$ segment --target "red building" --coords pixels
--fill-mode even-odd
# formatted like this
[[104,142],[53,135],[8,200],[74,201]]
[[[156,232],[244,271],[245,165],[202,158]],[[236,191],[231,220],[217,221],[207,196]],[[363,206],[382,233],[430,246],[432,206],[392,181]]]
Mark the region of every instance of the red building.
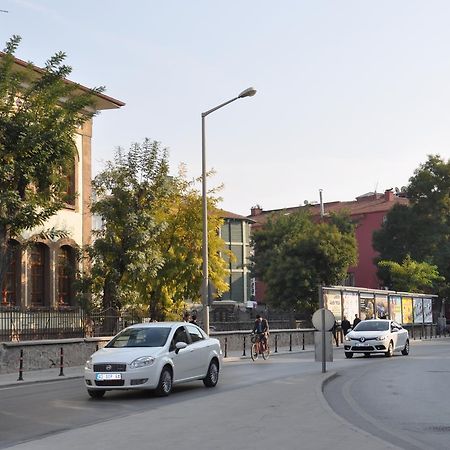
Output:
[[[372,245],[372,236],[374,231],[380,229],[388,211],[396,204],[408,204],[408,198],[397,195],[391,190],[386,190],[384,194],[370,193],[358,197],[353,201],[324,203],[324,216],[334,212],[343,211],[348,212],[356,225],[355,231],[358,250],[358,264],[354,267],[350,267],[348,272],[347,285],[375,289],[379,289],[381,286],[376,274],[377,270],[374,261],[377,254]],[[252,226],[253,230],[263,226],[271,215],[276,214],[294,212],[306,207],[312,212],[313,216],[320,217],[320,204],[310,205],[265,211],[258,206],[252,208],[250,218],[256,222]],[[256,281],[255,300],[264,303],[264,287],[263,283]]]

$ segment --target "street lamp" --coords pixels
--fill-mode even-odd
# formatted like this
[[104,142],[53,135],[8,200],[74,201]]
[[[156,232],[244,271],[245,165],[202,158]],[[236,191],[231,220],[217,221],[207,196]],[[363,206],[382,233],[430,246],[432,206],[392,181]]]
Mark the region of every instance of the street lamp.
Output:
[[256,90],[251,87],[241,92],[237,97],[236,97],[221,104],[201,114],[202,120],[202,211],[203,215],[202,220],[203,227],[202,244],[203,273],[202,288],[203,321],[204,329],[207,334],[209,334],[209,287],[208,264],[208,225],[207,221],[208,217],[207,204],[206,169],[206,150],[205,127],[205,117],[217,110],[241,98],[255,96]]

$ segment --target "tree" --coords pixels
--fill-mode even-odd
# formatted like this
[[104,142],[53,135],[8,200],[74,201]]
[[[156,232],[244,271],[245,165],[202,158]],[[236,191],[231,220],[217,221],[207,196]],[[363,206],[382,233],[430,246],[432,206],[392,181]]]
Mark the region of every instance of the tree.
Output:
[[317,306],[318,285],[322,283],[330,285],[341,283],[346,276],[348,267],[355,264],[357,256],[356,242],[354,234],[354,226],[349,219],[343,221],[343,215],[331,216],[327,222],[315,223],[307,212],[300,211],[286,215],[281,214],[272,216],[264,227],[253,234],[254,255],[252,259],[253,266],[252,270],[254,275],[265,283],[267,287],[266,296],[268,303],[278,308],[301,311],[305,314],[311,313]]
[[[380,254],[378,261],[387,260],[402,263],[408,255],[415,261],[436,265],[439,273],[446,280],[441,284],[440,293],[446,296],[450,293],[450,267],[448,263],[450,256],[450,161],[446,161],[438,155],[430,155],[425,163],[420,165],[415,171],[409,182],[406,192],[410,202],[409,206],[402,206],[396,205],[387,215],[386,220],[381,229],[374,233],[373,240],[374,247]],[[379,277],[388,285],[392,284],[391,276],[385,265],[380,265]]]
[[[126,154],[120,150],[116,153],[115,159],[94,179],[93,186],[98,199],[92,206],[92,212],[103,219],[103,229],[96,233],[96,238],[89,250],[92,263],[90,286],[94,294],[101,299],[101,307],[117,309],[130,306],[147,311],[153,320],[162,320],[179,316],[187,299],[199,300],[202,277],[201,242],[202,238],[201,197],[190,182],[186,181],[182,176],[170,177],[167,153],[158,142],[147,140],[140,144],[134,144]],[[219,254],[225,244],[218,235],[221,220],[214,207],[217,199],[210,197],[209,227],[210,276],[219,291],[228,288],[223,281],[225,273],[225,263]]]
[[94,114],[88,110],[94,103],[94,94],[102,92],[104,88],[97,88],[85,93],[80,93],[79,86],[65,81],[73,69],[63,63],[66,57],[64,52],[58,52],[47,61],[43,70],[38,72],[30,63],[27,67],[16,68],[14,54],[20,42],[20,37],[13,36],[0,56],[0,287],[3,283],[9,262],[8,243],[11,237],[17,236],[22,232],[44,224],[46,220],[63,207],[66,193],[65,175],[73,163],[76,153],[76,146],[74,135],[76,128]]
[[380,261],[378,264],[379,267],[384,268],[388,271],[391,283],[388,287],[394,290],[406,292],[426,293],[430,293],[437,288],[437,284],[445,280],[439,274],[437,266],[429,264],[425,262],[419,262],[412,260],[408,254],[401,264],[394,261]]

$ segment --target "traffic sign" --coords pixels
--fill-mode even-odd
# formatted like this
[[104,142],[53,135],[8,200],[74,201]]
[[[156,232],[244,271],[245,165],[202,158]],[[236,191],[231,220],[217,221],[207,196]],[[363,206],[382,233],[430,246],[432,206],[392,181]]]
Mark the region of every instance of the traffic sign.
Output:
[[[335,317],[330,310],[324,308],[320,308],[313,314],[312,318],[312,322],[315,329],[319,331],[329,331],[333,328],[335,321]],[[324,311],[324,321],[322,321],[322,311]]]

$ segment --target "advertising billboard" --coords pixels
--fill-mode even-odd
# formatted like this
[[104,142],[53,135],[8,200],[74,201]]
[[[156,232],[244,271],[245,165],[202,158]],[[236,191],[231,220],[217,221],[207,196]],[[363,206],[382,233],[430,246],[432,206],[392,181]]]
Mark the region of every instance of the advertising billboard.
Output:
[[385,319],[389,317],[388,301],[388,297],[389,296],[385,295],[376,294],[375,297],[375,301],[376,317],[380,319]]
[[402,314],[401,301],[401,297],[399,296],[391,296],[389,297],[390,307],[390,318],[396,322],[400,324],[402,323]]
[[403,323],[405,324],[409,324],[413,323],[413,302],[411,297],[402,297],[402,315]]
[[423,312],[423,299],[421,298],[413,298],[413,304],[414,320],[414,324],[422,324],[424,319]]
[[423,301],[424,322],[425,323],[432,323],[433,319],[432,314],[432,299],[430,298],[424,298]]
[[355,319],[355,315],[359,316],[359,296],[357,292],[349,292],[343,291],[343,314],[351,323]]
[[373,319],[374,317],[374,297],[366,294],[361,294],[360,297],[360,319],[362,320]]
[[325,308],[331,311],[335,317],[336,321],[340,322],[342,319],[341,293],[340,291],[330,290],[324,290],[323,292],[324,298],[324,302]]

